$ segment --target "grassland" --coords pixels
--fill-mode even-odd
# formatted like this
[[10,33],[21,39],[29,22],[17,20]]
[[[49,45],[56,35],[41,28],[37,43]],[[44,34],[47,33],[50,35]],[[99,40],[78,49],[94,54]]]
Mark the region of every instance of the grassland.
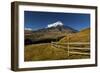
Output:
[[90,28],[86,28],[88,29],[84,29],[77,33],[65,35],[67,36],[63,38],[58,42],[60,43],[73,42],[90,42]]
[[50,60],[55,59],[53,60],[58,59],[66,59],[67,57],[67,55],[65,54],[67,54],[65,50],[63,49],[59,49],[51,46],[51,44],[45,44],[39,45],[41,44],[37,44],[35,45],[31,45],[25,46],[25,61],[29,61],[42,60]]
[[[66,44],[66,47],[62,45],[60,45],[62,47],[60,47],[57,45],[56,47],[55,44],[47,43],[49,44],[37,44],[29,45],[25,46],[25,55],[24,53],[25,57],[25,61],[34,61],[49,60],[54,60],[69,59],[83,59],[88,58],[91,56],[89,55],[90,49],[75,49],[75,46],[73,50],[73,48],[69,50],[71,52],[68,53],[68,49]],[[78,53],[75,53],[75,51],[78,52]],[[86,53],[88,54],[84,54],[84,52]],[[78,54],[79,52],[81,54]],[[66,48],[63,48],[64,47]]]
[[[27,61],[39,61],[44,60],[42,61],[47,60],[56,60],[71,59],[85,59],[90,58],[90,43],[89,45],[90,39],[90,30],[89,28],[87,29],[81,30],[80,32],[72,34],[69,35],[69,34],[64,37],[58,41],[54,43],[50,42],[52,43],[47,43],[35,44],[25,45],[24,56],[24,60]],[[77,43],[77,42],[80,43],[80,42],[83,43],[88,42],[88,44],[70,44],[68,43],[72,43],[70,42],[74,43],[72,42]]]

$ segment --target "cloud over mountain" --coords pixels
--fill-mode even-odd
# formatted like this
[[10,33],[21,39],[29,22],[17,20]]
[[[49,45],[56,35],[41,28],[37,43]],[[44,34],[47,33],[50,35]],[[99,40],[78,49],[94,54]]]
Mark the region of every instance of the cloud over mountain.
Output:
[[24,28],[24,30],[27,30],[32,31],[32,29],[30,28]]

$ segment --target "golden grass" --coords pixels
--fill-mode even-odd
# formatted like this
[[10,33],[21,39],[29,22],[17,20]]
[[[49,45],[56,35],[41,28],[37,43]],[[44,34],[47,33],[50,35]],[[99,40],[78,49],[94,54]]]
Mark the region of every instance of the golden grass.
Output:
[[[88,58],[91,56],[84,55],[80,55],[76,54],[78,55],[74,54],[70,54],[70,56],[68,56],[68,52],[66,47],[66,49],[54,47],[55,46],[51,46],[51,44],[42,44],[44,45],[37,44],[35,45],[34,43],[33,45],[29,45],[25,46],[25,52],[24,57],[25,55],[24,60],[27,61],[35,61],[48,60],[57,60],[70,59],[81,59]],[[85,51],[81,51],[79,52],[83,52]],[[73,49],[72,51],[74,51]]]
[[[83,30],[78,33],[71,34],[70,36],[67,35],[59,41],[58,40],[57,45],[59,45],[67,48],[65,49],[60,47],[60,48],[54,46],[53,47],[51,43],[46,43],[38,44],[26,45],[25,48],[24,53],[25,51],[24,56],[24,60],[27,61],[34,61],[49,60],[56,60],[71,59],[83,59],[90,58],[90,55],[85,55],[79,54],[69,53],[69,57],[68,54],[67,45],[61,44],[61,43],[76,42],[90,42],[90,29],[88,28],[89,29],[85,29]],[[87,49],[83,50],[85,49],[80,50],[72,49],[69,51],[77,51],[81,53],[86,53],[90,54],[90,50]],[[91,46],[89,45],[83,45],[85,46],[81,45],[75,45],[77,44],[73,45],[75,44],[71,45],[69,46],[71,47],[75,47],[84,48],[88,48]],[[68,38],[69,36],[69,40]]]
[[85,29],[77,33],[72,34],[68,35],[67,35],[58,42],[60,43],[73,42],[90,42],[90,28],[86,28],[88,29]]
[[63,59],[67,58],[67,53],[64,49],[60,49],[53,47],[52,48],[50,44],[46,44],[44,45],[33,45],[25,46],[25,61],[29,61],[42,60],[52,60],[59,59]]

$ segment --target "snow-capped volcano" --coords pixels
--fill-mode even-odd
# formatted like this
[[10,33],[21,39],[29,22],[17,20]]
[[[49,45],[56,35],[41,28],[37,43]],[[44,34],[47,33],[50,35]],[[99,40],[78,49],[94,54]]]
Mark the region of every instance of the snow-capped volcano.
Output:
[[[50,24],[45,28],[46,27],[36,30],[30,31],[28,31],[32,29],[26,28],[28,29],[25,28],[24,32],[25,30],[25,38],[26,36],[25,42],[26,40],[25,44],[29,44],[29,41],[31,44],[36,43],[34,44],[39,43],[50,43],[50,42],[59,40],[68,34],[71,33],[71,34],[74,33],[79,32],[73,28],[72,28],[68,26],[66,25],[68,24],[64,24],[60,21],[57,21],[57,22]],[[30,41],[31,39],[33,41]]]
[[47,28],[55,27],[59,26],[63,26],[64,25],[61,21],[57,21],[57,22],[50,24],[47,25]]

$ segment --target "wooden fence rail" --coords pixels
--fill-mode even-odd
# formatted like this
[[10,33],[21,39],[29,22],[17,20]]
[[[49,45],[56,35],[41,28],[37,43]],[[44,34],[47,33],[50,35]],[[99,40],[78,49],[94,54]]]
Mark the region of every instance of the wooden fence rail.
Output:
[[[72,47],[68,46],[71,44],[74,45],[72,44],[85,45],[89,45],[91,43],[87,42],[76,42],[64,43],[60,43],[60,44],[55,42],[51,42],[51,44],[53,47],[66,49],[67,53],[68,51],[68,57],[70,54],[74,54],[85,55],[90,55],[90,52],[79,52],[78,50],[81,50],[79,49],[84,50],[89,50],[90,51],[90,48],[84,48],[80,47],[82,48],[78,47]],[[73,49],[73,50],[77,50],[76,51],[69,51]],[[64,46],[62,45],[66,45],[66,47]]]

